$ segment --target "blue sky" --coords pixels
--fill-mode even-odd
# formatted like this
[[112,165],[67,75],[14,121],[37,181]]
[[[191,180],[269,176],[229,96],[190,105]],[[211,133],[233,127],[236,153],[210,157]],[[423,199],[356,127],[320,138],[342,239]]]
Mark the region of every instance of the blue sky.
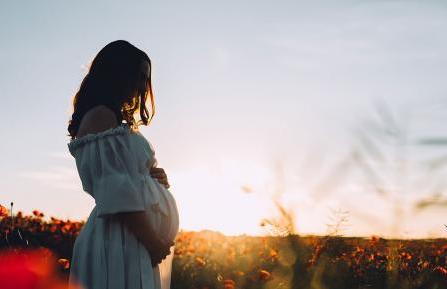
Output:
[[[352,132],[369,118],[374,118],[374,104],[385,103],[395,118],[408,127],[410,139],[445,135],[447,76],[447,39],[447,4],[441,1],[168,1],[81,1],[71,2],[49,1],[3,1],[0,5],[0,96],[2,100],[0,130],[3,136],[0,147],[2,153],[0,203],[5,205],[14,200],[17,209],[27,212],[38,209],[55,216],[77,219],[86,218],[95,203],[81,188],[74,161],[67,149],[67,127],[71,114],[71,100],[86,72],[86,67],[100,49],[112,40],[125,39],[147,52],[153,63],[152,79],[155,93],[156,114],[150,127],[142,127],[141,131],[155,147],[160,166],[165,168],[180,210],[182,228],[187,229],[211,228],[231,234],[243,233],[260,234],[259,220],[277,214],[271,198],[278,198],[296,214],[298,231],[304,233],[325,233],[333,209],[349,211],[349,223],[344,234],[363,235],[376,234],[405,237],[445,236],[442,220],[447,220],[446,206],[433,206],[416,213],[412,209],[416,201],[433,196],[432,190],[416,189],[412,182],[407,182],[375,163],[387,182],[388,197],[381,196],[367,185],[358,170],[350,169],[347,177],[328,186],[318,185],[335,173],[334,168],[350,153],[356,142]],[[416,160],[447,154],[444,147],[411,147],[407,156],[411,161],[410,178],[418,183],[440,183],[438,193],[443,199],[442,172],[428,174],[416,164]],[[241,186],[251,187],[248,194]],[[392,156],[396,148],[386,150]]]

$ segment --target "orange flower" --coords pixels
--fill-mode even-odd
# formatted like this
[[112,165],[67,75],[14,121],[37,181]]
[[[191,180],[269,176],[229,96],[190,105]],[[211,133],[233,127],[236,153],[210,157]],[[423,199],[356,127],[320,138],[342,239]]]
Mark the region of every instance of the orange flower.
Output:
[[60,265],[65,269],[68,269],[70,267],[70,263],[69,260],[62,258],[60,258],[57,260]]
[[273,261],[278,258],[278,251],[277,251],[274,249],[270,249],[270,257],[272,261]]
[[206,262],[203,258],[199,257],[196,257],[195,260],[197,264],[198,265],[203,267],[204,265],[205,267]]
[[259,279],[261,280],[265,280],[263,281],[270,279],[271,277],[271,273],[266,270],[261,269],[259,272]]
[[224,288],[227,289],[234,289],[236,284],[235,281],[234,281],[230,279],[226,279],[222,282],[224,283]]
[[9,215],[9,212],[7,208],[1,205],[0,206],[0,217],[5,217]]
[[51,221],[56,225],[57,225],[61,224],[61,220],[58,219],[54,217],[51,217]]
[[437,266],[432,270],[435,271],[436,271],[440,273],[445,276],[447,276],[447,269],[441,266]]
[[71,228],[71,224],[68,223],[66,224],[61,227],[61,231],[64,233],[68,233],[69,232]]

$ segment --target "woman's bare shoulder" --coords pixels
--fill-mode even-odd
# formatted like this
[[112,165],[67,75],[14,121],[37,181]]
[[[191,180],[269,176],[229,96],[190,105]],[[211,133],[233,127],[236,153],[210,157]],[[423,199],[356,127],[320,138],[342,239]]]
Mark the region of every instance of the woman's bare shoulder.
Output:
[[80,124],[77,134],[77,139],[87,134],[92,133],[98,133],[108,129],[119,126],[115,112],[105,105],[97,105],[89,110],[83,117]]

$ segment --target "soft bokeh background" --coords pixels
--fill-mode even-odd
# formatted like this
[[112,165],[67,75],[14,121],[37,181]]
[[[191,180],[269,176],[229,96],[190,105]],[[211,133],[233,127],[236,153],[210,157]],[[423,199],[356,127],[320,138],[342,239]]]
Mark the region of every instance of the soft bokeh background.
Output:
[[71,116],[71,100],[86,72],[88,64],[102,47],[113,40],[125,39],[147,52],[153,63],[152,75],[156,104],[156,115],[150,127],[142,127],[141,131],[154,146],[159,163],[166,171],[180,211],[181,227],[186,230],[213,229],[229,234],[268,234],[268,229],[259,225],[263,220],[281,216],[275,202],[294,216],[297,232],[304,234],[327,234],[334,225],[343,223],[343,234],[410,238],[446,236],[447,206],[445,189],[447,81],[447,5],[442,1],[230,1],[2,1],[0,5],[0,72],[1,122],[0,203],[6,205],[14,201],[15,209],[27,212],[38,209],[49,215],[74,219],[85,219],[94,205],[94,200],[82,191],[74,160],[68,152],[67,124]]

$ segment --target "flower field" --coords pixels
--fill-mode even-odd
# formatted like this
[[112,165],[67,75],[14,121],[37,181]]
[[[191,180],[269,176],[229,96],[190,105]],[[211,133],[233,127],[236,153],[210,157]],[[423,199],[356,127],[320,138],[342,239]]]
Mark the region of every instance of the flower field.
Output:
[[[176,240],[171,289],[191,289],[280,288],[422,288],[447,288],[447,239],[407,240],[389,240],[374,236],[367,238],[300,236],[295,235],[256,237],[243,235],[230,237],[213,231],[189,232],[180,231]],[[36,210],[30,216],[18,212],[14,218],[14,229],[11,225],[11,219],[4,208],[0,208],[0,246],[2,253],[12,248],[46,248],[56,256],[55,265],[63,280],[67,280],[73,244],[84,223],[58,219],[53,217],[47,219],[43,213]],[[7,274],[4,263],[0,272],[0,276]],[[5,259],[0,258],[0,269]]]

